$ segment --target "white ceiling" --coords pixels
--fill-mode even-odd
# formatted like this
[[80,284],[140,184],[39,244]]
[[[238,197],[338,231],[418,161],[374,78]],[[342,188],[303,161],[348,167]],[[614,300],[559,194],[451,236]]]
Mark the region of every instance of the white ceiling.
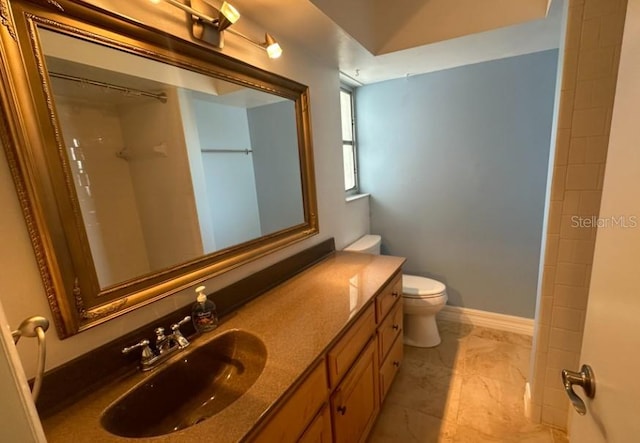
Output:
[[[405,0],[393,3],[393,9],[404,8],[401,12],[396,11],[390,15],[381,6],[381,0],[233,0],[234,4],[246,19],[274,35],[282,43],[285,58],[289,46],[332,64],[359,83],[366,84],[496,59],[536,52],[559,47],[562,19],[565,0],[554,0],[546,18],[529,19],[544,14],[548,0],[420,0]],[[317,4],[330,11],[352,34],[357,35],[357,40],[319,9]],[[469,7],[470,2],[494,6],[481,10]],[[526,4],[526,8],[510,9],[505,5]],[[435,17],[429,17],[430,4],[438,11]],[[375,35],[381,28],[380,22],[385,24],[385,33]],[[244,26],[241,19],[235,26],[242,31]],[[348,17],[359,17],[350,22],[344,18],[344,11]],[[424,44],[420,43],[443,38],[447,40]],[[445,12],[443,4],[448,4],[451,8]],[[497,26],[503,26],[493,30],[481,30]]]
[[373,54],[378,55],[394,52],[513,25],[546,17],[548,1],[542,0],[396,0],[392,3],[387,0],[309,0]]

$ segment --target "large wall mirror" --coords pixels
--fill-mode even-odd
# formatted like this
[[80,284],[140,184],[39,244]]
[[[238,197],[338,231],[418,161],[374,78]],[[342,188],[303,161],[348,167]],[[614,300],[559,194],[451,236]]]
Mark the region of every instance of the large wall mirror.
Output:
[[318,232],[306,86],[233,60],[203,46],[175,39],[74,1],[62,2],[12,1],[13,19],[2,31],[3,62],[12,61],[3,76],[3,140],[59,335],[64,338],[312,235]]

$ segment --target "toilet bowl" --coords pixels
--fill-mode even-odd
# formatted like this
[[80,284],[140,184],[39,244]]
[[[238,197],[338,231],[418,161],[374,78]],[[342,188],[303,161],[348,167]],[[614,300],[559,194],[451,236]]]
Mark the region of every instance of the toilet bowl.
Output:
[[437,346],[441,341],[435,318],[436,314],[444,307],[447,301],[446,286],[438,281],[423,277],[411,275],[403,275],[404,343],[411,346],[422,347],[430,347]]
[[[441,341],[435,318],[437,313],[444,307],[447,301],[446,286],[441,282],[425,277],[403,274],[403,301],[404,343],[411,346],[420,347],[430,347],[437,346]],[[377,235],[366,235],[344,249],[346,251],[359,252],[380,255],[381,236]]]

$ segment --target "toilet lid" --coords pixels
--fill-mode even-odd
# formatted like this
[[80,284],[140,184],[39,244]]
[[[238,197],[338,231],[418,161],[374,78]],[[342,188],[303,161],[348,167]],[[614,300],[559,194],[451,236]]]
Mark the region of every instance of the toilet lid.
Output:
[[403,275],[403,294],[408,297],[425,298],[439,296],[445,292],[446,288],[444,284],[436,280],[424,277],[409,275]]

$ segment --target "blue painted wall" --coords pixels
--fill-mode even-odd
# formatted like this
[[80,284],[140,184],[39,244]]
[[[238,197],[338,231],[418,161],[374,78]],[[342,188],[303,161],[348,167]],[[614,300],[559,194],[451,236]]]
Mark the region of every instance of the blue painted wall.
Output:
[[291,173],[300,169],[295,109],[294,101],[287,100],[246,110],[253,150],[255,178],[262,236],[294,225],[304,223],[304,213],[302,203],[302,189],[300,173]]
[[359,87],[356,93],[361,190],[371,193],[371,232],[383,235],[383,253],[408,257],[404,272],[436,278],[447,284],[450,305],[534,318],[547,170],[548,166],[558,50],[551,50]]
[[[251,155],[232,153],[210,153],[202,152],[202,162],[205,173],[206,191],[215,241],[216,251],[261,236],[260,220],[254,169],[254,162]],[[207,99],[199,99],[195,93],[192,103],[196,120],[201,150],[222,149],[243,150],[252,148],[247,113],[244,108],[223,105]]]

